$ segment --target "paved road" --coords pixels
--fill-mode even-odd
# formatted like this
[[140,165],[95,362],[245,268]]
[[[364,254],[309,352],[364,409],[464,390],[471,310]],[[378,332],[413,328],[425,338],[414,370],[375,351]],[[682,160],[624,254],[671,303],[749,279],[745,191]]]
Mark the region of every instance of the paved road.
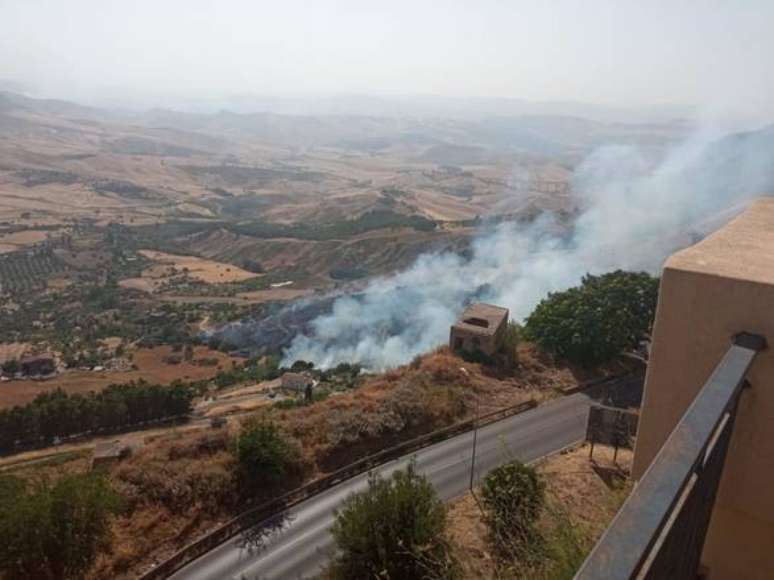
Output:
[[[277,580],[313,577],[329,559],[333,545],[329,530],[334,518],[334,511],[348,495],[366,488],[368,477],[364,474],[342,483],[297,505],[289,511],[280,528],[268,532],[260,548],[246,548],[241,536],[228,541],[194,561],[172,577],[179,580],[218,580],[222,579]],[[550,402],[535,409],[481,428],[478,433],[474,476],[477,480],[493,468],[513,458],[528,462],[552,453],[583,439],[590,398],[580,393]],[[416,452],[417,470],[427,475],[442,498],[446,501],[461,495],[468,489],[473,433],[466,433]],[[405,466],[409,459],[403,458],[384,465],[378,469],[385,476]]]

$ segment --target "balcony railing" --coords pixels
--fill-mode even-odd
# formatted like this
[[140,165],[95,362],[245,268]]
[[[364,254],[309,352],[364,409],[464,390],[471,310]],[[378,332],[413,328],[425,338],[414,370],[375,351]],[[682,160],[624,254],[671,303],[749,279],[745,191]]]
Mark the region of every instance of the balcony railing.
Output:
[[747,383],[745,376],[757,353],[766,347],[765,338],[743,332],[735,337],[732,345],[698,394],[577,574],[575,580],[624,580],[633,579],[674,580],[695,580],[699,575],[700,559],[732,432],[739,398]]

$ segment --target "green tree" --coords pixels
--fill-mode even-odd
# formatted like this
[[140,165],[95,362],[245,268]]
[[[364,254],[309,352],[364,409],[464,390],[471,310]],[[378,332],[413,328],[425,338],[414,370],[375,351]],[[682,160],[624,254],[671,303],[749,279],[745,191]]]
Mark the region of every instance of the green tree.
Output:
[[369,478],[368,489],[347,499],[336,517],[332,532],[340,552],[332,565],[333,577],[344,580],[379,578],[397,580],[407,580],[431,578],[447,578],[455,576],[456,569],[442,536],[447,523],[445,507],[426,478],[417,473],[413,461],[406,470],[396,471],[389,480],[372,473]]
[[533,548],[539,539],[535,524],[544,504],[544,485],[534,469],[519,462],[515,461],[494,469],[485,477],[482,487],[483,502],[486,514],[485,518],[490,534],[490,540],[498,555],[504,558],[522,557],[527,549]]
[[5,373],[10,374],[16,374],[20,369],[19,361],[15,359],[11,359],[2,364],[2,369]]
[[285,435],[275,423],[262,420],[254,420],[246,425],[235,443],[235,452],[239,467],[240,480],[245,492],[254,492],[264,487],[271,488],[282,482],[287,478],[299,475],[301,468],[301,454],[300,449],[296,442]]
[[525,335],[542,349],[575,363],[591,366],[612,360],[628,349],[636,348],[642,340],[649,335],[656,308],[659,280],[643,272],[635,273],[618,270],[601,276],[586,275],[583,279],[581,285],[561,292],[551,293],[541,301],[526,321]]
[[31,484],[12,476],[0,476],[0,538],[0,571],[8,579],[25,578],[80,578],[91,567],[97,554],[110,546],[110,517],[121,509],[121,497],[112,490],[106,477],[98,471],[86,474],[72,474],[63,476],[53,484],[47,481]]

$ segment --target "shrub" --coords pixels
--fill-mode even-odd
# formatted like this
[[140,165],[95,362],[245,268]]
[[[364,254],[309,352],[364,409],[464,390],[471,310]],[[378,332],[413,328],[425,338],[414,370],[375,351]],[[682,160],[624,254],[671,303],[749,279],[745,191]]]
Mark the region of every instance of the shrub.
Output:
[[0,538],[0,568],[5,578],[81,578],[92,565],[98,553],[109,547],[111,538],[109,524],[111,515],[118,512],[121,506],[121,498],[113,491],[103,474],[94,473],[65,475],[53,484],[45,481],[32,485],[12,476],[0,477]]
[[517,356],[517,348],[522,333],[522,329],[520,325],[514,322],[509,322],[506,328],[504,335],[501,349],[505,359],[506,366],[510,368],[516,362]]
[[132,458],[117,465],[110,472],[115,486],[126,497],[128,508],[141,509],[149,506],[159,514],[164,510],[172,514],[203,513],[219,514],[233,506],[237,495],[234,458],[229,451],[232,443],[224,431],[192,437],[184,437],[171,446],[161,445],[150,445]]
[[277,401],[273,404],[274,408],[285,410],[303,407],[325,400],[331,395],[329,390],[313,389],[311,400],[305,397],[288,398]]
[[543,483],[534,469],[519,462],[515,461],[492,470],[485,478],[482,488],[483,503],[486,512],[485,519],[489,529],[491,543],[498,555],[503,558],[521,557],[540,538],[534,526],[545,502]]
[[314,369],[314,362],[309,362],[302,360],[297,360],[290,366],[290,371],[294,372],[298,372],[309,371]]
[[413,461],[405,470],[395,472],[388,480],[372,473],[369,478],[368,489],[347,499],[337,515],[332,531],[339,553],[332,567],[332,577],[344,580],[370,578],[401,580],[432,578],[448,578],[455,575],[455,567],[450,557],[448,548],[442,539],[447,520],[445,507],[426,478],[417,473]]
[[20,365],[17,359],[11,359],[2,364],[2,369],[5,373],[10,374],[14,374],[20,371]]
[[245,492],[253,492],[265,487],[271,488],[282,482],[286,478],[299,474],[301,465],[301,452],[296,442],[285,435],[276,424],[263,420],[254,420],[246,425],[235,443],[235,453],[239,468],[240,482]]
[[649,333],[655,313],[658,290],[658,280],[645,273],[625,272],[621,270],[599,276],[586,275],[580,286],[561,292],[552,293],[542,300],[527,319],[525,329],[528,338],[535,342],[540,348],[575,363],[591,366],[612,360],[626,350],[636,348]]

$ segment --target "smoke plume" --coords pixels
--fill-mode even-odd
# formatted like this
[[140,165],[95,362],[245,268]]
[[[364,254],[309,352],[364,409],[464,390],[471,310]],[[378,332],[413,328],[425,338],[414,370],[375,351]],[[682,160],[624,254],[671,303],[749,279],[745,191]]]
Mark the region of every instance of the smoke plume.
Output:
[[507,222],[481,233],[474,241],[469,259],[450,253],[420,255],[413,267],[396,275],[375,280],[360,294],[336,299],[330,312],[313,319],[306,334],[296,336],[283,356],[286,365],[301,358],[326,368],[341,362],[357,362],[376,370],[403,364],[448,340],[449,327],[471,298],[508,307],[514,320],[523,320],[546,293],[576,285],[585,273],[603,273],[617,268],[658,272],[665,258],[676,249],[690,244],[728,219],[750,199],[770,192],[774,183],[774,128],[717,138],[702,135],[675,146],[656,164],[634,146],[606,146],[595,151],[575,170],[572,188],[581,207],[577,218],[569,228],[556,223],[547,214],[527,226]]

